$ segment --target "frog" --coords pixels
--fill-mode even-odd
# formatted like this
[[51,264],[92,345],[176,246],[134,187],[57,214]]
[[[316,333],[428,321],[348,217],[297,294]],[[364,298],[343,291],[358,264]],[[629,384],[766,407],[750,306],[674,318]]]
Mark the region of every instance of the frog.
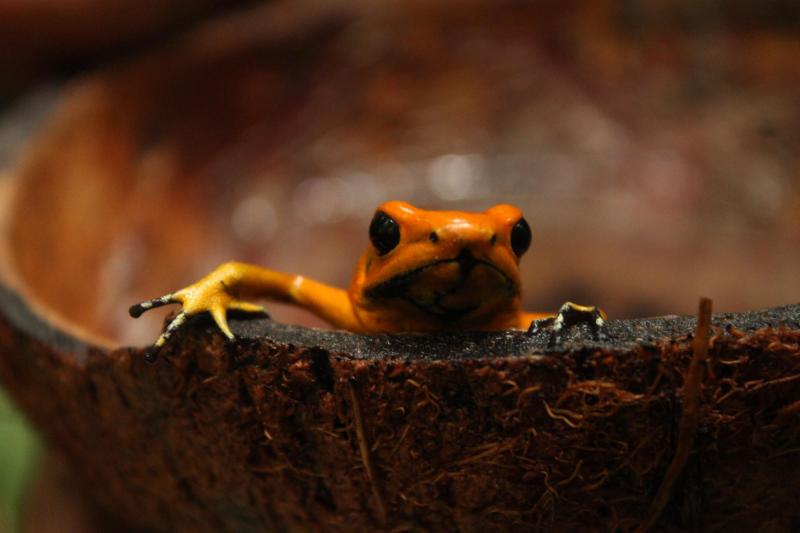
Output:
[[422,209],[402,201],[387,201],[376,208],[368,230],[370,244],[357,261],[349,288],[342,289],[306,277],[239,262],[225,262],[196,282],[181,289],[131,306],[128,313],[135,319],[147,311],[167,304],[180,304],[182,308],[147,352],[148,361],[193,314],[209,313],[221,332],[230,340],[235,339],[226,318],[229,311],[267,315],[266,309],[252,300],[262,299],[294,304],[310,311],[336,328],[360,334],[424,333],[463,330],[477,331],[518,330],[536,331],[548,323],[555,335],[576,322],[588,322],[597,332],[606,325],[607,317],[601,308],[566,302],[557,313],[523,311],[519,262],[532,243],[532,230],[519,208],[510,204],[495,205],[482,212]]

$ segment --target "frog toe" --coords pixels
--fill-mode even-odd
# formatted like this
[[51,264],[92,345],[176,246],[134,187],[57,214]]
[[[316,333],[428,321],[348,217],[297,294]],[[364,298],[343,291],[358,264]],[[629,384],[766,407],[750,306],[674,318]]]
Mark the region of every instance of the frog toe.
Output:
[[187,312],[182,311],[171,321],[163,333],[158,338],[155,342],[145,353],[145,360],[151,363],[155,361],[158,353],[161,348],[177,329],[181,327],[185,322],[187,318]]
[[531,320],[527,332],[529,334],[536,334],[542,331],[546,328],[552,326],[555,320],[555,317],[551,316],[550,317],[542,318]]
[[172,294],[168,294],[161,297],[149,300],[132,305],[129,309],[130,317],[137,318],[147,311],[166,305],[181,302]]
[[260,314],[270,316],[266,310],[263,306],[243,301],[234,301],[227,306],[229,310],[239,311],[247,313],[251,313]]
[[209,310],[212,317],[215,322],[224,335],[230,340],[234,340],[235,336],[230,329],[227,320],[227,309],[223,306],[215,306]]

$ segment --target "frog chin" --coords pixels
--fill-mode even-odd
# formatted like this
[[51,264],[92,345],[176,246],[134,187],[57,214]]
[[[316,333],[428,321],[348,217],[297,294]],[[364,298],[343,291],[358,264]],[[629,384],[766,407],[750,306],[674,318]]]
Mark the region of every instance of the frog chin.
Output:
[[512,301],[519,296],[518,286],[507,274],[488,261],[477,259],[464,250],[460,255],[454,258],[435,261],[399,275],[368,288],[364,292],[365,297],[378,305],[397,305],[398,300],[410,305],[424,314],[445,322],[457,322],[470,315],[477,317],[485,311],[490,312]]
[[427,315],[431,315],[444,322],[457,322],[463,319],[472,313],[478,310],[482,306],[478,305],[464,308],[446,308],[439,305],[429,305],[423,302],[417,302],[412,300],[408,300],[412,305]]

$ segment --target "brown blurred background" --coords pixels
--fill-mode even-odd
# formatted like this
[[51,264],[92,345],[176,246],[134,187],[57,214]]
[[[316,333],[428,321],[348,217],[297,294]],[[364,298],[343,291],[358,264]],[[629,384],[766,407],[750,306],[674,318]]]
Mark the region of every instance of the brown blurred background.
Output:
[[[483,209],[499,201],[520,205],[534,230],[534,244],[522,261],[527,309],[553,310],[566,299],[601,305],[614,317],[692,312],[700,294],[714,298],[716,310],[735,311],[800,301],[800,5],[793,1],[644,1],[626,0],[511,2],[242,2],[13,1],[0,4],[0,166],[19,188],[11,206],[11,260],[32,295],[62,318],[114,343],[146,344],[156,336],[163,315],[132,321],[125,312],[130,303],[184,286],[226,259],[245,260],[344,286],[367,240],[366,228],[377,203],[400,198],[427,208]],[[322,325],[304,312],[271,305],[277,320]]]

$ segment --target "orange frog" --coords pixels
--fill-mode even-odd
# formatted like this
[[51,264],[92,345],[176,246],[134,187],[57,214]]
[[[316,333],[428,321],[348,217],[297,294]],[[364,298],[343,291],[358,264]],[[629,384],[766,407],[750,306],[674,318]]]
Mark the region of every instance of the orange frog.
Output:
[[519,261],[531,244],[531,230],[519,209],[510,205],[497,205],[482,213],[422,210],[403,202],[391,201],[378,206],[369,228],[370,246],[360,257],[348,291],[300,276],[236,262],[225,263],[197,282],[173,293],[132,306],[129,313],[136,318],[149,309],[172,303],[181,303],[183,308],[153,345],[157,350],[190,315],[209,312],[220,329],[230,340],[234,337],[225,318],[228,310],[264,313],[264,308],[248,300],[258,298],[291,303],[304,307],[336,327],[358,333],[426,332],[448,330],[479,330],[526,329],[539,319],[552,318],[554,333],[575,319],[589,322],[596,330],[605,324],[606,316],[599,308],[582,306],[567,302],[557,314],[522,312]]

